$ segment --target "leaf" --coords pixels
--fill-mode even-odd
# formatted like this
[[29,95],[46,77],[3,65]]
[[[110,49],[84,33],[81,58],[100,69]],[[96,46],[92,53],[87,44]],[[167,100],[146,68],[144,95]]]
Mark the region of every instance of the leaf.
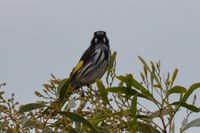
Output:
[[200,83],[196,83],[192,85],[191,85],[185,95],[182,97],[181,102],[185,103],[189,97],[193,92],[194,91],[198,88],[200,88]]
[[24,128],[29,127],[33,127],[37,129],[40,129],[40,125],[35,121],[28,119],[30,120],[23,121],[23,125],[22,123],[23,127]]
[[104,85],[103,85],[102,81],[98,80],[96,82],[98,89],[99,92],[101,97],[102,97],[102,99],[105,105],[106,104],[110,104],[107,96],[108,94],[106,90]]
[[184,131],[192,127],[200,127],[200,118],[196,119],[190,122],[186,125],[185,126],[184,128],[183,126],[183,131]]
[[107,69],[108,67],[108,71],[112,71],[110,70],[114,67],[113,66],[116,59],[117,53],[115,50],[112,55],[109,63]]
[[151,100],[152,102],[153,98],[153,97],[149,91],[145,88],[137,81],[133,78],[132,74],[128,74],[125,76],[117,76],[117,78],[121,81],[126,83],[127,85],[127,87],[131,87],[131,86],[140,91],[142,92],[140,93],[149,99],[147,100]]
[[151,93],[145,88],[137,81],[134,79],[132,79],[132,86],[138,90],[140,90],[143,95],[147,97],[148,97],[149,100],[153,100],[153,97]]
[[44,97],[40,92],[36,91],[34,91],[35,95],[39,97]]
[[148,77],[147,66],[143,65],[143,69],[146,79]]
[[153,87],[162,89],[162,88],[161,84],[153,84]]
[[151,79],[150,77],[151,81],[151,84],[153,84],[154,79],[159,85],[160,83],[158,77],[155,73],[155,69],[152,69],[152,71],[150,71]]
[[178,69],[175,69],[172,76],[171,85],[172,86],[176,78],[178,71]]
[[186,93],[187,91],[188,90],[184,87],[180,86],[175,86],[173,87],[169,90],[168,95],[175,93]]
[[162,110],[158,110],[154,112],[149,115],[150,118],[154,118],[162,116],[169,115],[168,109],[166,107],[164,110],[163,109],[161,113],[160,111]]
[[77,106],[76,105],[75,99],[71,99],[68,103],[65,109],[67,111],[68,111],[73,108]]
[[60,111],[62,112],[57,112],[61,115],[67,117],[73,121],[81,123],[91,129],[93,130],[91,131],[97,132],[96,128],[88,121],[84,118],[77,114],[70,112],[64,111]]
[[62,101],[65,97],[65,95],[67,91],[68,87],[69,89],[70,84],[70,80],[68,79],[64,79],[64,81],[63,79],[59,85],[58,86],[59,101],[60,99]]
[[150,69],[145,61],[142,57],[138,56],[139,60],[141,61],[144,66],[145,68],[146,66],[145,70],[146,68],[150,73]]
[[126,85],[129,89],[132,85],[131,86],[132,82],[130,78],[132,77],[132,74],[128,74],[125,76],[121,76],[123,75],[117,76],[116,77],[116,78],[125,83],[126,83]]
[[145,123],[139,122],[138,123],[138,127],[137,131],[139,131],[143,133],[163,133],[159,131],[159,130],[152,126]]
[[43,108],[44,107],[48,107],[46,105],[38,103],[32,103],[28,104],[20,106],[19,111],[19,113],[22,113],[36,109]]
[[90,120],[89,120],[93,125],[97,126],[99,123],[100,122],[110,117],[112,115],[101,115],[103,116],[99,116]]
[[200,109],[197,107],[193,105],[185,103],[179,102],[175,102],[170,105],[177,105],[187,108],[187,109],[192,111],[195,112],[200,112]]
[[53,86],[49,84],[43,84],[44,88],[48,89],[49,88],[53,88]]
[[133,96],[136,95],[140,97],[148,99],[147,97],[141,94],[135,90],[127,87],[110,87],[112,88],[107,88],[106,90],[107,92],[118,93],[119,94],[124,93],[124,94]]
[[188,118],[184,118],[184,120],[182,122],[182,126],[183,128],[186,127],[187,123],[188,125]]
[[97,132],[104,133],[110,133],[108,130],[103,127],[97,127],[95,128],[99,131]]
[[130,111],[133,116],[134,120],[136,120],[137,116],[136,118],[137,108],[137,96],[136,94],[133,98],[130,109]]

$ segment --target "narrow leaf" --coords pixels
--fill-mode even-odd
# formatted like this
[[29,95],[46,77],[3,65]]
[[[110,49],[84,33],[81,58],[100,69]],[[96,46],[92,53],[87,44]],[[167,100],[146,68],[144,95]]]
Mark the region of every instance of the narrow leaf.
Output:
[[106,104],[110,104],[107,96],[108,94],[106,91],[105,87],[102,82],[103,81],[97,80],[96,82],[98,89],[99,92],[101,97],[102,97],[102,99],[105,105]]
[[117,78],[121,81],[126,83],[127,85],[127,87],[131,87],[131,86],[140,91],[141,91],[141,94],[148,98],[150,100],[152,100],[152,96],[153,97],[149,91],[145,88],[137,81],[133,78],[132,74],[128,74],[125,76],[117,76]]
[[34,92],[36,96],[40,97],[44,97],[40,92],[36,91]]
[[134,120],[136,120],[137,106],[137,96],[136,94],[133,98],[130,109],[131,114],[132,113]]
[[168,95],[175,93],[186,93],[187,91],[187,89],[181,86],[175,86],[173,87],[169,90]]
[[68,79],[64,79],[64,81],[63,79],[59,85],[58,84],[58,88],[59,100],[61,100],[61,102],[64,98],[68,88],[69,88],[70,84],[70,80]]
[[121,93],[123,94],[130,95],[134,95],[132,96],[136,95],[140,97],[148,99],[147,97],[141,94],[135,90],[127,87],[112,87],[105,90],[108,92],[109,92],[121,94]]
[[138,122],[138,127],[137,131],[139,131],[143,133],[163,133],[159,131],[159,130],[152,126],[148,124],[140,122]]
[[37,103],[31,103],[29,104],[25,104],[27,105],[20,106],[19,111],[19,113],[22,113],[36,109],[42,108],[47,106],[46,105]]
[[102,121],[110,117],[112,115],[101,115],[103,116],[99,116],[90,120],[89,120],[92,124],[96,126]]
[[75,99],[71,99],[68,103],[65,109],[67,111],[68,111],[73,108],[77,106],[76,105]]
[[195,112],[200,112],[200,109],[197,107],[193,105],[185,103],[179,102],[175,102],[170,105],[177,105],[187,108],[187,109],[192,111]]
[[192,127],[200,127],[200,118],[196,119],[190,122],[184,127],[183,126],[183,131],[184,131]]
[[29,127],[33,127],[37,129],[41,128],[40,127],[40,125],[35,121],[31,120],[27,120],[23,122],[23,128]]
[[178,71],[178,69],[175,69],[172,76],[171,86],[172,86],[176,78]]
[[108,65],[108,70],[110,71],[113,67],[114,63],[116,59],[117,53],[118,52],[114,51],[111,57],[110,61]]
[[70,112],[63,111],[58,113],[61,115],[67,117],[73,121],[78,122],[83,124],[89,128],[93,130],[92,131],[98,132],[97,131],[93,125],[88,121],[84,118],[77,114]]
[[154,112],[149,115],[150,118],[154,118],[162,116],[169,115],[169,113],[167,108],[166,107],[163,111],[162,109],[162,113],[161,110],[158,110]]
[[138,56],[139,60],[141,61],[144,66],[145,68],[146,66],[146,68],[150,73],[150,69],[145,61],[142,57]]
[[182,103],[186,102],[189,97],[193,92],[194,91],[198,88],[200,88],[200,83],[196,83],[192,85],[191,85],[186,93],[181,100],[181,102],[184,102]]
[[137,81],[135,79],[131,80],[133,81],[132,84],[133,87],[141,91],[142,94],[146,96],[150,99],[152,99],[152,96],[150,92],[145,88]]

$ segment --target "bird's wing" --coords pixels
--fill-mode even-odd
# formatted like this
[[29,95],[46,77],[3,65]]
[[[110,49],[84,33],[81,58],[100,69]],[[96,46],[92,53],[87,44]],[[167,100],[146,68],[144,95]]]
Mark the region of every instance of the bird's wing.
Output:
[[91,58],[93,55],[93,49],[92,49],[89,47],[84,53],[76,66],[76,68],[75,66],[73,70],[70,75],[71,76],[72,76],[78,72],[86,63],[87,65],[87,62],[91,60]]
[[78,61],[80,62],[75,66],[77,67],[74,67],[74,68],[70,75],[72,76],[73,75],[82,68],[84,61],[80,60],[82,61]]

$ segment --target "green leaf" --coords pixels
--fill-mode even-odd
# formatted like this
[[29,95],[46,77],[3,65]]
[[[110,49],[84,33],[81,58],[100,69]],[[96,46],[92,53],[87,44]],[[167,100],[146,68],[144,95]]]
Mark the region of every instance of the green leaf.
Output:
[[103,127],[96,127],[96,129],[97,129],[99,133],[111,133],[108,131],[106,131],[108,130]]
[[154,112],[149,115],[150,118],[154,118],[162,116],[169,115],[169,113],[167,108],[166,108],[162,110],[162,113],[160,109]]
[[150,72],[150,69],[145,61],[142,57],[138,56],[139,60],[141,61],[145,68],[146,69]]
[[92,124],[96,126],[102,121],[110,117],[112,115],[101,115],[103,116],[99,116],[90,120],[89,120]]
[[159,130],[152,126],[147,123],[146,125],[146,123],[138,122],[138,127],[137,131],[139,131],[143,133],[163,133],[159,131]]
[[27,105],[20,106],[19,111],[19,113],[22,113],[36,109],[42,108],[47,106],[46,105],[38,103],[31,103],[29,104],[25,104]]
[[198,88],[200,88],[200,83],[194,83],[196,84],[191,85],[185,95],[182,97],[181,102],[184,103],[186,102],[189,97],[193,92],[194,91]]
[[120,93],[133,96],[136,95],[140,97],[148,99],[147,97],[141,94],[135,90],[127,87],[110,87],[112,88],[107,88],[106,91],[108,92],[122,94]]
[[102,82],[103,81],[97,80],[96,82],[98,89],[99,92],[101,97],[102,97],[102,99],[105,105],[106,104],[110,104],[107,96],[108,94],[106,91],[105,87]]
[[61,100],[62,101],[65,97],[68,87],[69,89],[70,84],[70,80],[68,79],[64,79],[64,81],[63,79],[59,85],[58,84],[58,88],[59,100]]
[[40,92],[36,91],[34,92],[36,96],[40,97],[44,97]]
[[185,127],[183,127],[183,131],[184,131],[192,127],[200,127],[200,118],[199,118],[197,119],[196,119],[192,121],[185,125]]
[[130,111],[133,116],[134,120],[136,120],[137,116],[136,118],[137,110],[137,96],[136,94],[133,98],[130,109]]
[[91,130],[97,133],[97,131],[95,127],[88,121],[84,118],[77,114],[71,112],[61,111],[62,112],[57,112],[61,115],[67,117],[73,121],[81,123],[91,129],[93,129]]
[[110,72],[113,67],[114,63],[116,59],[117,53],[118,52],[114,51],[111,57],[110,61],[108,65],[108,69]]
[[175,69],[172,76],[171,86],[172,86],[176,78],[178,71],[178,69]]
[[23,129],[24,128],[29,127],[33,127],[37,129],[40,129],[40,125],[35,121],[29,119],[26,119],[22,120]]
[[128,74],[125,76],[121,76],[123,75],[117,76],[116,77],[116,78],[125,83],[126,83],[126,85],[129,89],[132,85],[132,78],[131,80],[132,74]]
[[132,100],[130,108],[130,113],[133,118],[133,123],[132,121],[133,125],[131,125],[131,129],[133,129],[130,131],[135,132],[136,132],[137,124],[137,95],[135,95]]
[[175,102],[170,105],[177,105],[187,108],[187,109],[192,111],[195,112],[200,112],[200,109],[197,107],[193,105],[185,103],[179,102]]
[[76,105],[75,99],[70,99],[68,102],[67,106],[65,108],[66,111],[71,111],[69,110],[73,108],[77,106]]
[[132,86],[138,90],[140,90],[143,95],[149,98],[149,100],[152,100],[153,98],[152,94],[145,88],[137,81],[134,79],[132,79]]
[[149,91],[145,88],[137,81],[133,78],[132,74],[128,74],[125,76],[117,76],[117,78],[121,81],[126,83],[127,85],[127,87],[131,87],[131,86],[140,91],[142,92],[140,93],[149,99],[147,100],[149,100],[153,101],[153,97]]
[[50,133],[54,132],[47,126],[43,128],[41,125],[42,124],[38,124],[40,123],[34,120],[28,119],[28,117],[24,116],[24,117],[21,122],[21,123],[24,129],[25,128],[32,128],[39,129],[43,129],[43,131],[48,132],[52,132]]
[[175,93],[186,93],[187,91],[187,89],[181,86],[175,86],[173,87],[169,90],[168,95]]

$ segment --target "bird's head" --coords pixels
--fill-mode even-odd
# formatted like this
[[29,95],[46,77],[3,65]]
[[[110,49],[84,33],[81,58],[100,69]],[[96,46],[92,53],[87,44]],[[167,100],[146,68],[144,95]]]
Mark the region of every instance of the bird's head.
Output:
[[95,33],[94,31],[94,36],[91,42],[92,45],[100,44],[104,44],[108,46],[109,46],[109,41],[106,35],[106,32],[102,31],[96,31]]

